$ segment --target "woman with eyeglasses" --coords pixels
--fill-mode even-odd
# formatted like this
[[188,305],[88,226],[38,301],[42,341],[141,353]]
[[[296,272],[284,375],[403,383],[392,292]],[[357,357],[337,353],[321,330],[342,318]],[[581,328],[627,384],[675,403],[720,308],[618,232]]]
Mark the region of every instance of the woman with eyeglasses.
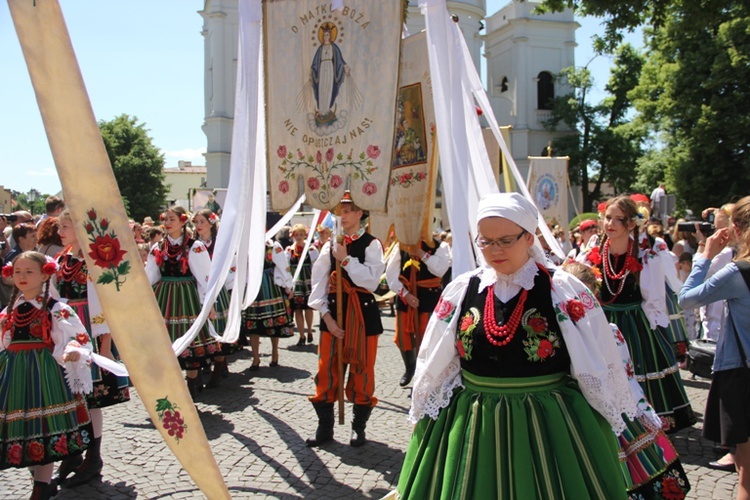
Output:
[[399,478],[398,493],[401,498],[627,498],[616,438],[625,428],[622,414],[635,418],[643,414],[630,392],[627,378],[606,318],[590,290],[566,271],[548,269],[540,248],[535,243],[538,213],[534,205],[516,192],[487,195],[479,203],[477,244],[487,265],[456,277],[445,289],[428,324],[418,358],[409,420],[416,425]]
[[674,350],[667,331],[670,321],[666,302],[665,285],[670,269],[675,275],[673,262],[664,241],[641,233],[639,229],[645,222],[645,217],[638,212],[635,202],[625,195],[608,200],[604,214],[603,233],[599,246],[592,249],[584,256],[583,263],[593,267],[601,277],[601,303],[609,322],[616,324],[623,333],[633,360],[636,380],[640,383],[648,400],[662,420],[664,431],[668,433],[693,425],[696,419],[684,388]]

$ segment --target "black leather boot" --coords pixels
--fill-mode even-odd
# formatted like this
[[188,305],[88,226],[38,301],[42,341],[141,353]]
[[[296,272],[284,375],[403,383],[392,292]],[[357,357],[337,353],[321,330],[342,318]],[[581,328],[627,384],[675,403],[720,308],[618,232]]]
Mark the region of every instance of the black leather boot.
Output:
[[312,403],[318,417],[318,426],[315,434],[306,440],[306,445],[310,447],[315,447],[329,441],[333,440],[334,428],[334,403],[319,402],[321,403]]
[[400,378],[399,385],[404,388],[412,379],[414,375],[416,367],[416,354],[414,349],[407,351],[401,351],[402,358],[405,366],[405,372],[401,379]]
[[52,483],[56,485],[61,485],[67,478],[67,477],[81,466],[83,462],[83,458],[82,454],[76,454],[78,455],[69,456],[63,459],[58,468],[57,473],[57,477],[53,478]]
[[57,493],[57,489],[56,485],[35,480],[34,482],[32,494],[30,498],[32,500],[46,500],[51,498]]
[[362,446],[367,442],[365,432],[366,425],[372,411],[372,407],[368,405],[354,405],[353,410],[352,431],[350,445],[354,447],[358,447]]
[[101,473],[103,466],[103,462],[101,456],[101,437],[93,439],[86,451],[86,456],[81,466],[76,471],[75,475],[63,483],[63,487],[75,487],[85,484],[98,477],[101,477]]

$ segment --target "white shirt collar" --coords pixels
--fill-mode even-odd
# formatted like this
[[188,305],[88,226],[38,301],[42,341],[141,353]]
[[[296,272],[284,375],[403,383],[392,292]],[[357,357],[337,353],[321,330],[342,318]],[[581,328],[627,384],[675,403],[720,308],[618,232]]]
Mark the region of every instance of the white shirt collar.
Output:
[[487,267],[483,267],[479,273],[480,283],[478,293],[482,293],[485,288],[496,283],[496,292],[501,300],[507,303],[508,294],[512,294],[510,298],[517,293],[522,288],[528,290],[533,288],[535,278],[539,271],[536,261],[530,257],[525,264],[518,270],[514,273],[509,275],[496,273],[494,269]]
[[183,240],[183,236],[182,235],[175,239],[176,238],[173,238],[167,234],[166,236],[170,244],[175,245],[181,244]]

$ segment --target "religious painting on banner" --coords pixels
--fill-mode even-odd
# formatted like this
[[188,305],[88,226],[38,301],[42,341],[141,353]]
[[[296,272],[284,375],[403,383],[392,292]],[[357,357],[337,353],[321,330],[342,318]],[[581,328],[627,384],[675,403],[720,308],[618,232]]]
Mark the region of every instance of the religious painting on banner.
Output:
[[353,201],[363,209],[383,212],[387,200],[394,133],[394,121],[397,99],[400,44],[403,18],[403,0],[346,0],[342,8],[332,11],[332,3],[317,0],[264,1],[267,144],[270,192],[272,209],[283,212],[291,207],[304,191],[309,205],[322,210],[335,208],[346,189],[350,189]]
[[389,228],[394,225],[397,240],[403,245],[416,245],[422,240],[432,241],[431,226],[434,204],[437,162],[434,109],[426,40],[426,33],[422,32],[404,39],[402,45],[401,66],[392,155],[392,169],[389,182],[390,188],[387,205],[387,214],[371,214],[370,232],[383,241],[387,240]]
[[568,157],[529,157],[529,174],[527,186],[539,210],[548,224],[558,225],[566,231],[568,224],[568,204],[567,175]]

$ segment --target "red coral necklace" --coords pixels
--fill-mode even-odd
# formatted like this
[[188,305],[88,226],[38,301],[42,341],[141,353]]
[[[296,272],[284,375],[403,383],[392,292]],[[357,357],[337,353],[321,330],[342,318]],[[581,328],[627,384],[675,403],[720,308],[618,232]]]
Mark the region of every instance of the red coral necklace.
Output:
[[70,282],[74,280],[76,276],[81,270],[85,262],[84,260],[76,260],[76,263],[70,264],[72,260],[72,256],[68,255],[63,261],[59,271],[61,279],[66,282]]
[[[610,240],[604,242],[604,253],[602,265],[604,269],[603,281],[612,298],[608,301],[603,301],[604,304],[608,304],[614,302],[617,297],[622,293],[625,283],[625,279],[630,273],[630,268],[628,265],[628,258],[632,249],[632,240],[629,240],[626,254],[626,258],[621,270],[615,274],[611,268]],[[615,281],[619,281],[616,292],[611,289],[610,280]]]
[[493,345],[500,347],[509,343],[514,337],[520,322],[524,309],[525,302],[529,292],[524,288],[519,298],[518,302],[508,320],[504,325],[498,325],[495,317],[494,296],[494,284],[492,289],[488,291],[485,303],[483,324],[487,340]]
[[43,317],[46,312],[44,307],[38,308],[32,306],[28,312],[22,313],[19,312],[18,307],[14,308],[12,312],[12,323],[15,328],[24,328],[35,322],[37,320]]

